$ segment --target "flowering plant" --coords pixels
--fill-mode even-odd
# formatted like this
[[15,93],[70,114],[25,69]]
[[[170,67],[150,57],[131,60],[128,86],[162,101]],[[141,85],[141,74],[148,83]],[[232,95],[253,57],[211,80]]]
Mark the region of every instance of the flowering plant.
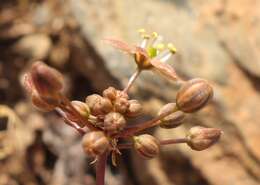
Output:
[[[161,147],[165,145],[182,143],[186,143],[191,149],[199,151],[206,149],[218,141],[222,132],[218,129],[213,128],[195,127],[191,128],[186,137],[164,140],[160,140],[149,134],[138,134],[139,132],[152,127],[158,126],[164,129],[171,129],[180,126],[188,113],[192,113],[199,110],[205,106],[213,96],[213,88],[206,80],[197,78],[186,81],[181,79],[170,65],[165,63],[176,51],[172,44],[168,44],[167,47],[161,42],[161,37],[156,33],[148,34],[143,30],[139,30],[143,39],[139,46],[132,46],[116,39],[105,39],[105,41],[115,47],[131,55],[137,65],[137,70],[129,79],[128,83],[125,88],[121,90],[110,87],[104,90],[102,95],[94,94],[87,96],[85,102],[77,101],[71,101],[62,94],[62,90],[64,86],[64,82],[62,74],[55,69],[48,66],[42,62],[35,62],[29,71],[24,75],[24,86],[30,95],[32,102],[35,106],[43,111],[55,111],[61,116],[65,123],[77,130],[82,137],[82,148],[87,155],[93,157],[96,165],[96,181],[97,185],[104,185],[105,169],[107,158],[111,153],[113,164],[116,165],[116,156],[121,154],[120,150],[133,148],[142,157],[146,159],[150,159],[157,156]],[[168,103],[160,109],[157,116],[153,119],[130,126],[128,124],[128,119],[140,116],[142,115],[142,106],[138,100],[130,99],[128,92],[137,78],[143,70],[151,70],[159,73],[168,79],[182,85],[177,93],[175,102]]]

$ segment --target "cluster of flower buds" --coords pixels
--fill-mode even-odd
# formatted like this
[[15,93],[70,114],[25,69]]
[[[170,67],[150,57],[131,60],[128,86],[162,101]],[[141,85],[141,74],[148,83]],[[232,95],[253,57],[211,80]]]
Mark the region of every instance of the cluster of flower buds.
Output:
[[[127,125],[127,119],[130,118],[139,116],[142,112],[142,107],[140,103],[136,100],[129,100],[127,93],[116,89],[111,86],[103,91],[103,96],[97,94],[93,94],[86,97],[86,102],[72,101],[72,105],[75,106],[76,110],[100,131],[91,131],[84,135],[82,142],[83,148],[86,153],[91,156],[96,156],[100,155],[105,151],[109,149],[114,147],[116,140],[112,137],[124,129]],[[70,119],[69,119],[73,121],[77,120]]]
[[[218,141],[222,133],[219,129],[198,127],[192,127],[186,137],[166,140],[160,140],[149,134],[138,135],[139,132],[151,127],[158,126],[164,129],[171,129],[180,126],[184,121],[188,114],[198,111],[202,108],[210,101],[213,96],[213,89],[207,80],[197,78],[185,81],[178,77],[173,68],[169,65],[165,63],[176,51],[172,44],[168,44],[167,47],[161,42],[161,37],[156,33],[148,34],[143,30],[139,30],[143,39],[139,46],[131,46],[121,41],[114,39],[105,39],[109,44],[132,55],[137,66],[137,71],[131,76],[127,85],[124,90],[118,90],[113,87],[109,87],[103,91],[102,95],[96,94],[89,95],[85,98],[85,102],[79,101],[69,101],[61,92],[64,85],[63,79],[61,73],[41,62],[37,62],[33,64],[29,72],[25,76],[24,84],[31,97],[33,104],[42,110],[47,111],[55,110],[59,113],[66,123],[76,129],[83,136],[82,141],[82,146],[85,153],[90,156],[94,157],[98,157],[105,153],[120,153],[119,149],[130,148],[134,148],[139,155],[146,159],[150,159],[158,155],[161,146],[170,144],[185,143],[192,149],[199,151],[206,149]],[[182,84],[176,96],[176,102],[168,103],[159,110],[158,114],[154,119],[129,126],[127,124],[129,119],[142,115],[142,106],[138,101],[129,98],[128,91],[142,70],[152,70],[158,72],[168,79]]]

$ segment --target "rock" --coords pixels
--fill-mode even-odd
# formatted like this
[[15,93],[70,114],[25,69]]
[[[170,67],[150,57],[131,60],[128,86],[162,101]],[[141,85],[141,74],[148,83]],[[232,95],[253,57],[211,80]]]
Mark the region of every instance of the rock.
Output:
[[40,59],[44,59],[47,57],[50,50],[52,46],[52,44],[51,40],[48,35],[42,34],[38,33],[40,34],[31,34],[27,36],[23,37],[19,40],[17,42],[14,46],[14,51],[19,54],[27,58],[35,60]]
[[[260,67],[259,62],[259,14],[259,2],[242,0],[230,0],[225,3],[220,0],[214,1],[150,1],[146,0],[120,1],[104,0],[97,2],[90,0],[72,0],[71,5],[72,11],[79,23],[85,36],[103,58],[106,67],[113,76],[124,84],[126,80],[135,70],[133,59],[103,44],[100,40],[107,37],[115,37],[133,44],[139,41],[135,30],[142,27],[150,31],[156,31],[165,36],[166,41],[173,42],[178,51],[171,64],[176,68],[177,72],[186,78],[201,77],[210,80],[214,87],[215,93],[213,103],[189,119],[183,128],[179,130],[168,130],[168,136],[180,137],[186,134],[187,129],[194,125],[201,125],[211,127],[220,127],[225,133],[219,144],[203,152],[192,151],[184,145],[173,147],[162,155],[172,156],[177,152],[181,157],[186,159],[192,172],[184,177],[178,177],[170,179],[177,184],[185,184],[189,182],[178,181],[182,178],[189,180],[196,184],[203,182],[202,184],[219,185],[234,183],[246,185],[255,185],[260,183],[260,164],[260,150],[257,144],[260,138],[257,112],[259,112],[260,103],[259,90],[251,85],[258,84],[258,80]],[[174,102],[177,86],[169,83],[150,72],[142,74],[133,87],[133,92],[145,99],[149,98],[149,102],[145,101],[145,112],[155,113],[165,102]],[[144,164],[141,171],[147,172],[140,181],[144,184],[158,184],[148,169],[148,165]],[[169,177],[177,175],[179,168],[169,168],[176,164],[168,162],[162,169]],[[157,129],[158,138],[167,136],[163,129]],[[256,79],[249,78],[245,71],[257,77]],[[216,171],[223,171],[226,175],[216,175]],[[192,174],[198,174],[194,176],[198,181],[192,181]],[[135,162],[135,167],[140,166],[140,162]],[[150,102],[157,102],[150,106]],[[161,159],[162,164],[165,159]],[[165,173],[160,178],[165,177]]]

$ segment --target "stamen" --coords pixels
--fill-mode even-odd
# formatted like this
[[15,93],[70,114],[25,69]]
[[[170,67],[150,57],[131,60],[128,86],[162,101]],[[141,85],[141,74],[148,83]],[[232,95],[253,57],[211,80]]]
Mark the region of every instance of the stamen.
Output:
[[152,35],[152,37],[157,38],[159,36],[157,32],[153,32]]
[[142,34],[143,39],[140,45],[141,48],[145,49],[148,45],[148,44],[150,37],[148,34],[144,34],[143,36]]
[[162,43],[163,37],[157,34],[154,34],[154,36],[151,42],[150,46],[156,48],[156,46]]
[[165,49],[165,45],[161,43],[159,44],[158,44],[154,47],[158,50],[161,51]]
[[142,35],[146,33],[145,29],[141,28],[142,29],[138,29],[138,32]]
[[177,51],[177,50],[173,44],[171,43],[170,42],[167,46],[167,47],[174,55]]
[[159,53],[155,58],[155,59],[160,61],[161,62],[165,63],[172,55],[172,52],[168,49],[166,50],[165,50]]
[[154,45],[155,42],[157,42],[158,36],[159,36],[157,32],[153,32],[151,35],[151,37],[150,42],[148,46],[155,48]]

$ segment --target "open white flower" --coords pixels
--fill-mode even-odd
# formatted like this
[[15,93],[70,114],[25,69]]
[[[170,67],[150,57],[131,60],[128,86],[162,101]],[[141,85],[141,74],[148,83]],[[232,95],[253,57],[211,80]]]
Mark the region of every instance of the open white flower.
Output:
[[119,40],[110,38],[104,39],[107,43],[118,49],[127,53],[133,56],[138,67],[139,71],[146,70],[152,70],[159,73],[168,79],[176,81],[183,81],[178,76],[173,68],[173,67],[166,63],[166,62],[172,55],[176,53],[176,48],[170,43],[166,46],[162,42],[162,37],[155,32],[154,31],[151,35],[147,34],[146,33],[144,29],[140,29],[139,31],[142,37],[142,40],[140,44],[136,46],[134,45],[129,45],[129,44]]

